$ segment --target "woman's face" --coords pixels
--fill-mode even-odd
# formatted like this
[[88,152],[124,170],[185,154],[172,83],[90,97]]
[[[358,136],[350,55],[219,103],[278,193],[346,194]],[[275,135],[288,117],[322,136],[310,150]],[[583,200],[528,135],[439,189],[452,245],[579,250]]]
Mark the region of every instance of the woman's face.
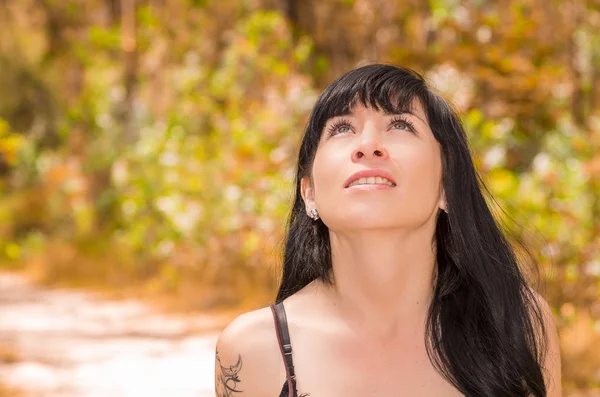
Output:
[[[325,224],[331,231],[385,228],[414,228],[426,223],[439,208],[445,208],[441,179],[441,160],[439,144],[433,135],[420,102],[415,99],[411,113],[389,114],[359,105],[355,106],[348,115],[333,117],[327,121],[320,139],[313,165],[312,182],[307,178],[302,178],[302,193],[309,215],[312,208],[316,208]],[[370,178],[358,179],[359,186],[351,184],[358,176],[352,176],[359,171],[368,171],[374,173]]]

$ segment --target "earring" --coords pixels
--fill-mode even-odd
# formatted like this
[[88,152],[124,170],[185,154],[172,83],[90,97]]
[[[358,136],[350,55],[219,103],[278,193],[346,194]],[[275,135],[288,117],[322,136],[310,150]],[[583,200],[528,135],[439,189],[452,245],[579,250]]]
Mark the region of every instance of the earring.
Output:
[[443,211],[447,214],[448,214],[448,212],[447,208],[442,208]]
[[317,209],[313,208],[312,208],[310,212],[310,217],[315,221],[319,219],[319,217]]

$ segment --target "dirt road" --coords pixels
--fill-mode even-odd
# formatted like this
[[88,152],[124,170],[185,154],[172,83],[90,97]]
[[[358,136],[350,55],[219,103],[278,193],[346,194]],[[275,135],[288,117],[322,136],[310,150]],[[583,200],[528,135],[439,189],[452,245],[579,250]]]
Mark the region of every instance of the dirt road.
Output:
[[207,316],[173,316],[161,314],[137,301],[110,301],[88,293],[57,289],[44,289],[34,285],[17,275],[0,273],[0,345],[19,352],[19,360],[14,363],[0,363],[0,382],[26,390],[36,397],[214,397],[213,377],[214,347],[218,334],[218,325],[216,320]]

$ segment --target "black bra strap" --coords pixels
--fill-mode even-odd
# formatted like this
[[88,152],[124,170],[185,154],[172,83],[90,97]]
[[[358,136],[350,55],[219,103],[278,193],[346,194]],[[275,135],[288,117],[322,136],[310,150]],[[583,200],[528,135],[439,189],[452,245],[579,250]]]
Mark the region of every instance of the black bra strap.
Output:
[[279,345],[286,369],[286,374],[288,385],[288,389],[290,392],[290,396],[295,390],[295,375],[292,354],[292,349],[285,310],[282,302],[275,304],[271,304],[270,307],[273,313],[275,324]]

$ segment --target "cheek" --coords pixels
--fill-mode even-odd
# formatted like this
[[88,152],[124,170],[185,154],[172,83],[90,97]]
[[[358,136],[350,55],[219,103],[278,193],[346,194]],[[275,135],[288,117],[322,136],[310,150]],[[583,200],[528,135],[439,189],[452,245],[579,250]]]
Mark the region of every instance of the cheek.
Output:
[[428,151],[413,151],[402,156],[398,162],[400,172],[401,184],[405,191],[409,190],[408,194],[417,200],[422,200],[431,197],[431,199],[437,199],[437,194],[439,189],[441,174],[441,162],[436,151],[426,150]]
[[439,175],[440,163],[435,157],[433,153],[422,151],[424,152],[417,152],[409,153],[400,160],[405,175],[409,175],[412,177],[423,177],[419,179],[427,179],[428,182],[434,177]]
[[321,201],[330,197],[332,190],[343,188],[343,181],[345,180],[342,174],[344,169],[343,158],[341,149],[337,151],[331,150],[321,150],[316,154],[313,166],[313,177],[315,185],[315,197]]

